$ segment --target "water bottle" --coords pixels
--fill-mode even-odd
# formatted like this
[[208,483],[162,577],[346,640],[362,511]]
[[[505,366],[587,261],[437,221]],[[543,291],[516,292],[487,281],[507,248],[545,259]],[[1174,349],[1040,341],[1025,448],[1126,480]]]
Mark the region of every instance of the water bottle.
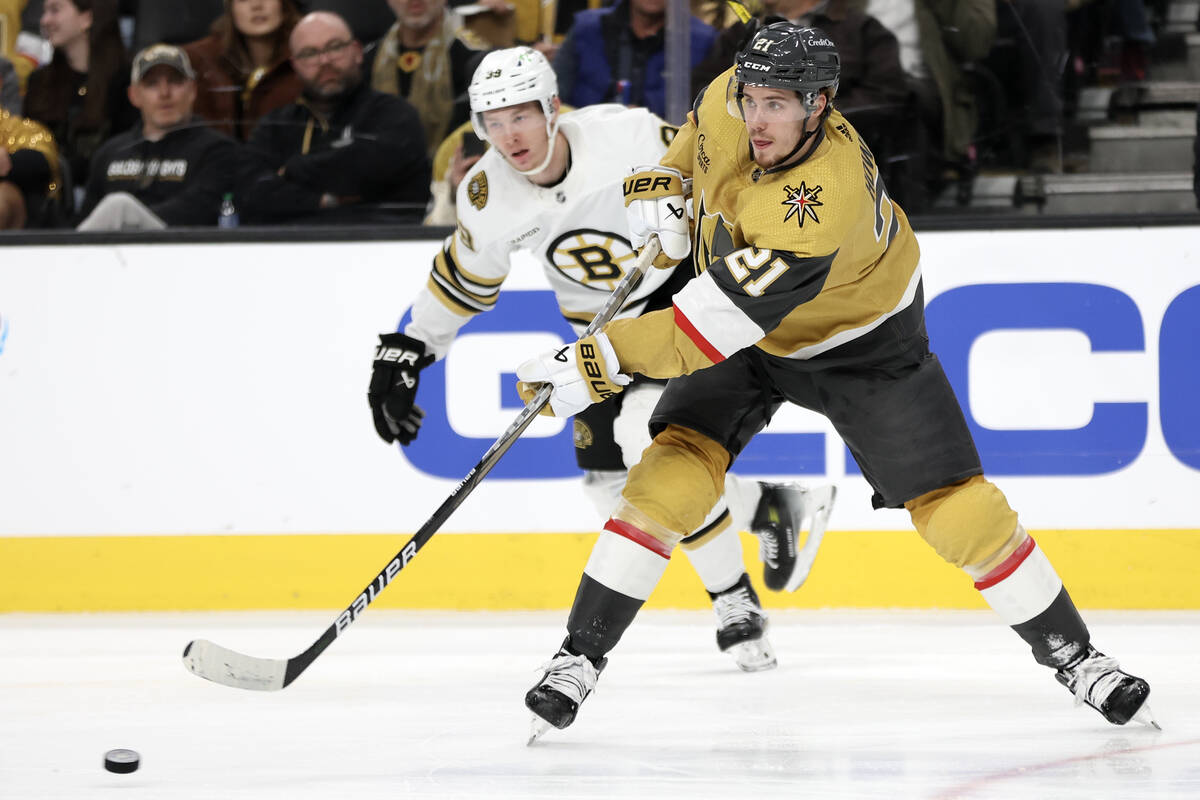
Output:
[[219,212],[218,223],[218,228],[236,228],[239,224],[239,217],[233,201],[233,193],[226,193],[223,197]]

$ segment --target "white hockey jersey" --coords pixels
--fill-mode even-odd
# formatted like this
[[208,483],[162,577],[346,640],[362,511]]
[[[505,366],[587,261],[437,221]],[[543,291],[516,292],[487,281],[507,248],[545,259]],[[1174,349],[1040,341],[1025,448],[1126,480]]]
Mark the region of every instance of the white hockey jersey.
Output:
[[[520,250],[529,251],[543,267],[563,314],[580,334],[602,306],[637,256],[630,244],[621,184],[634,166],[657,164],[677,130],[645,109],[630,109],[617,105],[598,105],[563,113],[559,127],[571,149],[571,163],[565,178],[555,186],[540,187],[512,169],[493,147],[466,174],[457,191],[457,227],[435,259],[429,280],[416,301],[405,333],[426,343],[439,359],[444,356],[459,329],[475,314],[492,309],[511,266],[510,255]],[[640,316],[650,295],[671,278],[673,271],[651,269],[617,316],[625,318]]]

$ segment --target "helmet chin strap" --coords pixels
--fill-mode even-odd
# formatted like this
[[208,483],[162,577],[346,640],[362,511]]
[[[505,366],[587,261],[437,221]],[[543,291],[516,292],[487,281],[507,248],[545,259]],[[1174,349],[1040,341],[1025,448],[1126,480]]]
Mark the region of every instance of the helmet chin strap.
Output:
[[539,166],[526,170],[522,170],[512,167],[519,174],[526,177],[532,177],[544,171],[549,165],[553,157],[555,151],[559,121],[559,114],[557,111],[554,115],[553,124],[548,119],[546,125],[548,136],[548,148],[546,156]]

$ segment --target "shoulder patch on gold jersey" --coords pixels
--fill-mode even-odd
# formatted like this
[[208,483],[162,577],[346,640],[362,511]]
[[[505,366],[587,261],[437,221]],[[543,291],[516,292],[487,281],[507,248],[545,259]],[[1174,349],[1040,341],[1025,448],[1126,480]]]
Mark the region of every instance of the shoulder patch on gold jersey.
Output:
[[787,193],[787,198],[780,204],[787,207],[784,219],[785,223],[795,215],[801,228],[807,217],[815,223],[819,224],[820,220],[817,215],[817,208],[824,204],[817,198],[822,189],[819,185],[809,189],[804,181],[801,181],[799,187],[795,188],[790,185],[785,185],[784,189]]
[[488,183],[485,171],[479,171],[470,181],[468,185],[468,198],[471,204],[477,209],[482,210],[488,202]]

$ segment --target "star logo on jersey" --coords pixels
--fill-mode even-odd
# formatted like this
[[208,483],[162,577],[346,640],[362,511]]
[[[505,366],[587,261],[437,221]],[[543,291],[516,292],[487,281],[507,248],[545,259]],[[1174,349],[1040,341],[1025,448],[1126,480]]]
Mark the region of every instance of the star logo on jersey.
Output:
[[479,210],[484,208],[488,200],[488,180],[484,171],[480,171],[469,181],[467,189],[468,198],[472,206]]
[[806,218],[811,218],[814,223],[820,223],[816,209],[824,204],[816,198],[822,190],[822,186],[817,186],[810,190],[802,180],[798,189],[786,184],[784,188],[789,196],[780,204],[788,207],[784,220],[784,223],[794,216],[798,219],[799,226],[803,227]]

